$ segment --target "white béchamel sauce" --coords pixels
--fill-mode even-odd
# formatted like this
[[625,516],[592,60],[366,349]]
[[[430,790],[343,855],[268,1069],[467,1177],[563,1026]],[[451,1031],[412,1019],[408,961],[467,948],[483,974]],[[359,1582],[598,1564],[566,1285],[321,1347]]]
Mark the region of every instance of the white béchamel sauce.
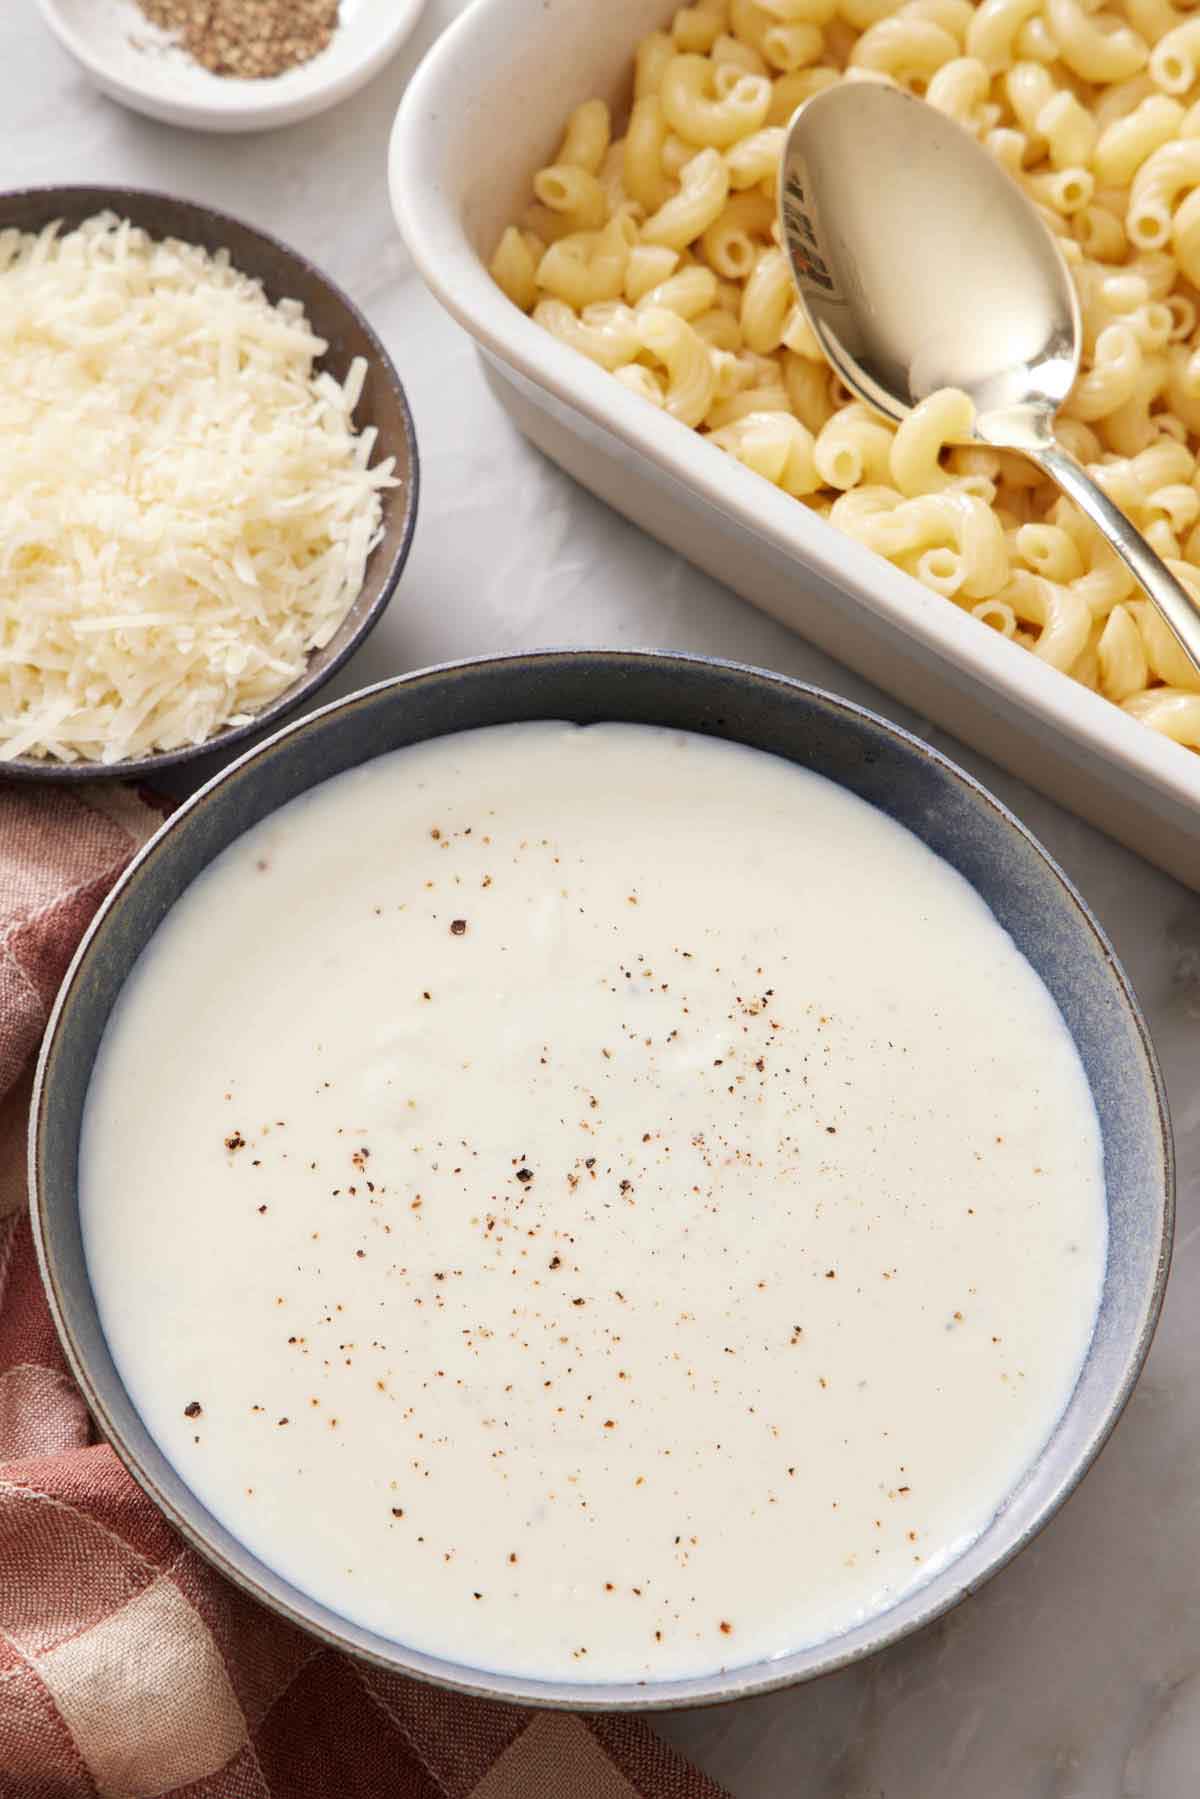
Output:
[[1095,1321],[1106,1243],[1099,1127],[1078,1055],[1048,992],[975,893],[915,838],[835,785],[752,751],[660,729],[536,724],[473,732],[381,758],[290,805],[235,843],[173,908],[134,972],[110,1023],[93,1078],[80,1160],[85,1244],[105,1329],[130,1392],[157,1440],[207,1506],[271,1566],[349,1618],[448,1659],[524,1675],[586,1679],[679,1677],[778,1654],[844,1629],[924,1580],[980,1531],[1039,1451],[1069,1397]]

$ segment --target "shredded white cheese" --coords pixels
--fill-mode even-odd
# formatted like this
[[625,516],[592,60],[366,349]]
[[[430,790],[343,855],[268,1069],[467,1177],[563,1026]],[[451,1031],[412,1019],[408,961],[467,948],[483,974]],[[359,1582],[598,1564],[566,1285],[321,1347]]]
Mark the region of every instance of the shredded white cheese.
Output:
[[0,760],[27,756],[111,762],[205,741],[223,728],[246,721],[301,676],[309,651],[328,642],[362,588],[367,556],[380,535],[381,489],[395,484],[391,459],[369,468],[376,433],[352,427],[366,364],[355,362],[343,387],[313,366],[325,349],[296,301],[268,302],[259,283],[235,270],[227,258],[175,240],[160,241],[106,213],[68,234],[0,232]]

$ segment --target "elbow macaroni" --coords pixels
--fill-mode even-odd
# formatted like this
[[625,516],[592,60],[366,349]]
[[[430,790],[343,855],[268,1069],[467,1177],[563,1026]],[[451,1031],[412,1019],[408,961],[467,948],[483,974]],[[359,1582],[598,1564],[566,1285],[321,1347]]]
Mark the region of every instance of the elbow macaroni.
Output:
[[1041,207],[1074,273],[1084,326],[1082,371],[1059,419],[1059,436],[1196,593],[1200,580],[1200,19],[1163,0],[1126,0],[1119,19],[1086,0],[691,0],[635,50],[632,106],[623,135],[600,99],[572,111],[559,146],[533,179],[534,206],[501,236],[489,268],[504,293],[552,337],[611,373],[628,392],[700,433],[717,449],[1042,662],[1094,688],[1132,717],[1200,754],[1200,678],[1095,528],[1027,460],[971,443],[972,404],[955,389],[930,395],[898,430],[848,395],[827,364],[798,302],[774,222],[778,163],[789,117],[804,100],[840,79],[879,79],[910,87],[973,133]]
[[680,170],[678,191],[665,201],[661,207],[646,220],[641,233],[643,241],[682,251],[714,223],[723,209],[729,192],[729,174],[723,159],[714,148],[708,147],[689,159]]
[[910,497],[956,485],[956,479],[943,471],[940,462],[942,453],[949,444],[971,438],[974,421],[974,406],[965,393],[949,388],[935,393],[920,403],[895,432],[890,451],[890,471],[893,484],[900,493]]

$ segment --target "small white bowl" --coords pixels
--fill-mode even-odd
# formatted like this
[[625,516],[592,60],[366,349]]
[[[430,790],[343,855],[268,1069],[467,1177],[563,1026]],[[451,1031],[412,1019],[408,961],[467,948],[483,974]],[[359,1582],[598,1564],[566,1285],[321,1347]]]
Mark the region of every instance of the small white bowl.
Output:
[[309,61],[276,77],[259,80],[217,76],[200,65],[145,18],[135,0],[38,0],[48,27],[106,94],[129,107],[159,121],[200,130],[228,133],[274,129],[317,114],[359,90],[394,54],[413,29],[425,0],[341,0],[339,25],[328,48]]

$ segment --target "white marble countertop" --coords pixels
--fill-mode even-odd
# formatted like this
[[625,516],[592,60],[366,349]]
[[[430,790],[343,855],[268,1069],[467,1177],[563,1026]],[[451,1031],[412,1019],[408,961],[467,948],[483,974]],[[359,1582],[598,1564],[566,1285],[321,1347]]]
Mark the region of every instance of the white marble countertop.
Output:
[[[1018,1561],[939,1625],[869,1663],[805,1689],[658,1721],[661,1731],[743,1799],[1196,1799],[1200,1784],[1200,900],[989,764],[939,737],[938,741],[1000,794],[1070,872],[1108,930],[1144,1004],[1166,1073],[1179,1151],[1179,1219],[1172,1284],[1148,1369],[1109,1448],[1065,1510]],[[283,236],[323,266],[364,308],[396,360],[414,411],[422,459],[421,512],[410,562],[389,614],[332,692],[409,668],[473,653],[548,645],[649,645],[736,657],[814,680],[935,737],[907,712],[629,526],[525,446],[487,391],[468,341],[426,294],[391,223],[385,180],[386,138],[409,71],[463,0],[432,0],[410,47],[358,97],[316,120],[267,136],[221,139],[156,126],[103,99],[43,28],[32,0],[8,0],[0,13],[0,105],[6,186],[89,181],[155,186],[223,207]]]

